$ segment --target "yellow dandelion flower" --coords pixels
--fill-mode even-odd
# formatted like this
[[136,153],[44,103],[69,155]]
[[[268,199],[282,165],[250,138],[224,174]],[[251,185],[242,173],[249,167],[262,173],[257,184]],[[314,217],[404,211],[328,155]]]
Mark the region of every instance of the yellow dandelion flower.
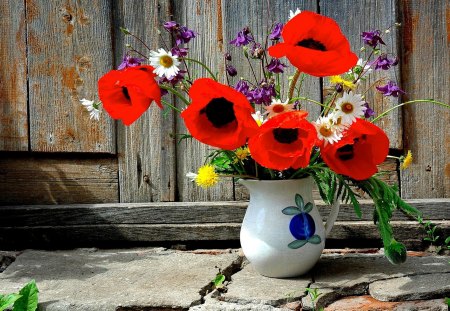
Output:
[[219,177],[218,175],[215,171],[213,166],[209,164],[208,164],[199,168],[198,173],[195,179],[196,184],[199,186],[203,188],[208,188],[215,185],[219,181]]
[[412,152],[409,149],[405,158],[404,156],[404,158],[401,165],[401,169],[403,170],[408,168],[411,164],[413,160]]
[[234,162],[237,163],[238,161],[242,161],[247,158],[250,154],[248,147],[244,147],[242,148],[237,148],[235,152],[236,158]]
[[344,80],[346,79],[341,78],[341,76],[337,75],[333,76],[332,75],[329,79],[331,84],[342,84],[342,85],[351,89],[355,88],[355,85],[350,81]]

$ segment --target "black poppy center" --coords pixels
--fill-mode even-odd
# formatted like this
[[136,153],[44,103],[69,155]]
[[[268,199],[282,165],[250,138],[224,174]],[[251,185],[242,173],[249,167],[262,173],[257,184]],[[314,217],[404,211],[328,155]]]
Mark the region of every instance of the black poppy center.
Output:
[[298,138],[298,129],[293,129],[275,128],[277,129],[273,129],[272,134],[273,132],[274,139],[280,143],[285,144],[289,144],[296,141]]
[[200,113],[205,113],[207,118],[212,124],[215,128],[220,128],[236,120],[236,117],[233,108],[233,103],[229,101],[222,97],[220,98],[215,98],[210,101],[206,106],[206,107],[201,110]]
[[324,44],[319,41],[315,40],[311,38],[307,38],[302,40],[297,43],[297,46],[299,46],[315,50],[326,51],[326,48]]
[[354,146],[352,145],[345,145],[345,146],[338,148],[336,152],[337,157],[341,160],[344,161],[352,159],[354,156]]
[[129,102],[131,99],[129,95],[128,90],[127,88],[123,86],[122,88],[122,92],[125,97]]

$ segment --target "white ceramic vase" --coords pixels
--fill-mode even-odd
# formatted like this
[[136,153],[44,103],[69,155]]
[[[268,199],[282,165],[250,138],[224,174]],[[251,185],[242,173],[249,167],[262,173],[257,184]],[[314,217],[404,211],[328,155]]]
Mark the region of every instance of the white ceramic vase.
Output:
[[335,221],[339,210],[339,199],[334,203],[325,226],[312,197],[313,179],[309,177],[304,179],[282,180],[239,180],[250,192],[250,201],[241,227],[240,240],[242,249],[246,257],[260,274],[268,277],[285,278],[298,276],[306,273],[316,264],[324,248],[325,240]]

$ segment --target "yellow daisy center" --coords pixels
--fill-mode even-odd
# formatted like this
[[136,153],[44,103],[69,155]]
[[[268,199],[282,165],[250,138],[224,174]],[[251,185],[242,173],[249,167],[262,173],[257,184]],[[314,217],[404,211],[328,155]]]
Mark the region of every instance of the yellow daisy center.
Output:
[[320,134],[325,137],[328,137],[332,135],[333,133],[331,129],[325,125],[322,125],[319,130]]
[[162,56],[161,56],[159,61],[162,66],[166,68],[170,68],[173,64],[173,58],[168,55],[164,55]]
[[349,114],[353,112],[354,108],[353,104],[351,103],[345,102],[347,103],[342,104],[341,108],[344,113]]

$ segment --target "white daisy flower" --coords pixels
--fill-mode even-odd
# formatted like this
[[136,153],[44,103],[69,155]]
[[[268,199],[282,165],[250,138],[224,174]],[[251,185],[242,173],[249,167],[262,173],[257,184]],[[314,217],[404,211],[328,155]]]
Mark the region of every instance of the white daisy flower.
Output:
[[100,112],[99,107],[100,103],[96,103],[93,101],[92,101],[84,98],[80,100],[81,103],[86,109],[90,114],[90,119],[94,119],[98,121],[100,116]]
[[256,112],[252,114],[253,119],[255,120],[258,125],[259,126],[260,126],[265,122],[264,117],[261,113],[260,111],[256,111]]
[[296,16],[297,15],[301,13],[301,11],[298,7],[295,11],[294,13],[292,10],[290,10],[289,15],[289,20]]
[[337,124],[341,124],[347,126],[354,122],[356,118],[360,118],[363,116],[366,109],[365,102],[361,94],[355,94],[351,91],[347,93],[345,91],[342,97],[336,101],[336,110],[333,115],[333,119]]
[[276,115],[286,112],[290,111],[294,111],[294,104],[288,104],[289,100],[288,98],[285,102],[281,102],[281,99],[274,99],[270,105],[268,106],[264,106],[264,108],[267,111],[263,114],[268,114],[268,118],[270,118]]
[[319,139],[324,141],[325,147],[327,143],[332,144],[339,141],[342,137],[342,126],[338,125],[333,122],[332,115],[324,117],[319,117],[318,121],[312,122],[315,127],[317,131],[317,135]]
[[179,70],[178,66],[180,65],[180,61],[178,60],[178,56],[172,55],[171,51],[167,52],[162,48],[157,51],[159,52],[153,51],[150,52],[150,58],[149,58],[151,66],[155,67],[154,73],[161,77],[165,76],[168,80],[178,74]]

